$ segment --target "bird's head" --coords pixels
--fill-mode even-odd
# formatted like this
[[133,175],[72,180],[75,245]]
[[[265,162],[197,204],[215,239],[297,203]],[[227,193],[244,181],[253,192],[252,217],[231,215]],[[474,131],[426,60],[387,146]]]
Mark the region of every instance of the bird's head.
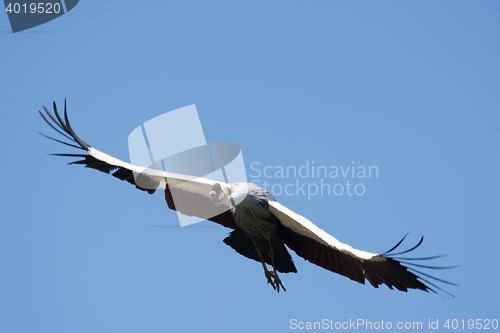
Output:
[[209,194],[211,201],[217,206],[222,203],[223,200],[225,196],[225,194],[220,184],[219,183],[215,183],[212,187],[212,191]]
[[211,192],[209,194],[210,199],[216,206],[220,205],[224,205],[228,207],[233,207],[239,204],[244,201],[249,192],[249,188],[247,183],[236,183],[230,184],[222,183],[222,185],[218,183],[213,184]]

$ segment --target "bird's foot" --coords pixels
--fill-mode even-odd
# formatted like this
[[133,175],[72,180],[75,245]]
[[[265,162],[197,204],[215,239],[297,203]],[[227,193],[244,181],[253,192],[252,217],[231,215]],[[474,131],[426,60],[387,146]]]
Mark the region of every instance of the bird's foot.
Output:
[[276,290],[276,287],[275,282],[273,278],[274,278],[274,273],[271,271],[265,271],[265,275],[267,279],[268,284],[271,284],[274,290]]
[[273,272],[274,278],[274,284],[275,282],[277,292],[279,293],[280,289],[280,285],[282,287],[283,291],[286,291],[286,289],[283,284],[276,271]]

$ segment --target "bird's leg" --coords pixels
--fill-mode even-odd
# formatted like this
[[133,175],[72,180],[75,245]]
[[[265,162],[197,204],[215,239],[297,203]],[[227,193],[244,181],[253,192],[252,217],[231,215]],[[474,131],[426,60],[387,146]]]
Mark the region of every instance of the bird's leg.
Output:
[[279,294],[279,291],[280,285],[285,292],[286,290],[280,278],[279,277],[275,267],[275,256],[274,249],[272,245],[270,240],[268,240],[270,248],[270,255],[273,268],[274,282],[276,285],[276,289]]
[[[274,275],[273,272],[269,271],[266,266],[264,260],[263,262],[261,257],[261,260],[264,270],[265,275],[267,279],[267,282],[272,286],[274,290],[276,290],[275,280],[274,282],[273,279]],[[259,253],[260,256],[260,251],[258,251]],[[279,289],[279,286],[278,287]]]
[[258,254],[264,270],[265,275],[267,279],[267,282],[272,285],[273,289],[276,290],[276,286],[274,281],[273,280],[273,276],[274,276],[273,272],[269,271],[264,260],[261,252],[254,239],[250,236],[254,244],[256,251]]

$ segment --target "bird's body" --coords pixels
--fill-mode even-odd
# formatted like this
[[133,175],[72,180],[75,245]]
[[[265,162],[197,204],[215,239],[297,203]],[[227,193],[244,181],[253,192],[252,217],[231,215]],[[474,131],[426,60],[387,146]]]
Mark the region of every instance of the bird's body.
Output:
[[[255,251],[249,246],[249,252],[253,254],[250,258],[261,261],[264,271],[269,283],[279,290],[280,286],[286,290],[278,276],[277,271],[285,273],[297,271],[291,257],[279,236],[278,226],[280,222],[271,212],[269,208],[269,201],[277,201],[269,193],[255,183],[235,183],[231,185],[231,191],[230,200],[240,202],[231,208],[237,227],[241,229],[239,237],[244,238],[243,232],[247,234],[248,238],[252,241]],[[265,263],[271,265],[274,270],[272,273],[267,270]],[[226,244],[232,245],[231,237],[237,237],[232,235],[227,238]]]
[[270,240],[272,234],[276,233],[278,222],[279,222],[269,209],[268,201],[277,201],[269,193],[255,183],[235,183],[231,185],[231,193],[230,198],[241,203],[232,207],[231,210],[235,217],[235,222],[237,226],[241,228],[249,235],[253,237],[263,237]]
[[[85,151],[87,154],[55,154],[61,156],[79,157],[83,159],[70,164],[80,164],[112,175],[133,184],[139,189],[152,194],[160,187],[165,188],[165,199],[169,208],[190,216],[198,216],[234,230],[223,241],[239,253],[262,264],[268,282],[278,291],[285,288],[277,272],[287,273],[298,271],[286,246],[294,251],[301,257],[319,266],[363,284],[367,281],[376,288],[383,283],[391,289],[395,288],[402,291],[413,289],[436,292],[438,290],[451,295],[425,278],[431,278],[444,283],[450,283],[418,271],[414,267],[435,269],[448,268],[415,264],[413,260],[431,260],[442,256],[419,258],[401,258],[396,256],[406,253],[416,248],[422,243],[423,237],[417,245],[410,249],[399,253],[391,253],[404,239],[390,250],[382,254],[378,254],[357,250],[348,245],[342,243],[304,217],[297,214],[277,202],[273,196],[256,184],[252,183],[239,183],[229,184],[217,182],[207,179],[149,169],[129,164],[99,151],[86,143],[78,137],[70,126],[65,106],[64,119],[60,116],[54,103],[55,116],[45,109],[47,116],[39,112],[45,120],[53,129],[76,144],[65,142],[49,137],[53,140]],[[267,265],[271,266],[273,270],[268,270]]]

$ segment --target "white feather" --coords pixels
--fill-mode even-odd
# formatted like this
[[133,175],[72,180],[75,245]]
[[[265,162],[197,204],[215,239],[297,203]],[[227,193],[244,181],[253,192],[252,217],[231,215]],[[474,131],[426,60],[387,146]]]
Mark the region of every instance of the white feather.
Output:
[[378,255],[364,251],[357,250],[346,244],[344,244],[318,227],[306,218],[294,212],[277,202],[273,201],[269,201],[269,206],[270,210],[280,221],[284,226],[301,235],[308,237],[320,243],[344,252],[348,252],[354,256],[364,259],[370,259]]
[[[166,182],[170,186],[182,189],[191,193],[196,193],[207,197],[212,187],[217,182],[205,178],[186,175],[168,172],[134,165],[123,161],[102,152],[92,147],[88,149],[89,154],[95,158],[111,165],[127,169],[137,173],[145,175],[159,182],[159,186],[165,188]],[[225,191],[226,193],[229,185],[224,183],[218,182]]]

